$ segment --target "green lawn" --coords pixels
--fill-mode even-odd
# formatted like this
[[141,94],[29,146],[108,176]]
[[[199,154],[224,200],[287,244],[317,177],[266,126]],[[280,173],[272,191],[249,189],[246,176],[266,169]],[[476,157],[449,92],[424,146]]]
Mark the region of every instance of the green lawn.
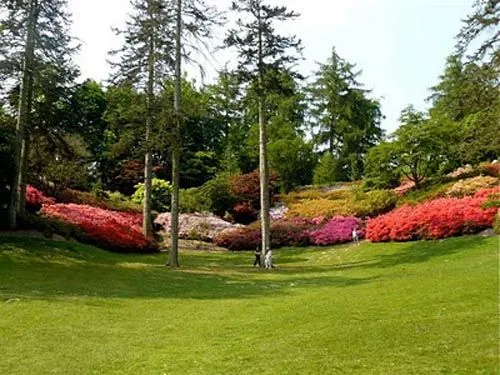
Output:
[[138,256],[113,254],[79,244],[28,238],[0,236],[0,374],[279,374],[499,374],[499,237],[466,237],[432,242],[348,245],[339,247],[307,249],[284,249],[275,253],[276,268],[270,272],[251,268],[252,253],[223,253],[185,252],[181,253],[182,269],[175,271],[164,268],[165,255]]

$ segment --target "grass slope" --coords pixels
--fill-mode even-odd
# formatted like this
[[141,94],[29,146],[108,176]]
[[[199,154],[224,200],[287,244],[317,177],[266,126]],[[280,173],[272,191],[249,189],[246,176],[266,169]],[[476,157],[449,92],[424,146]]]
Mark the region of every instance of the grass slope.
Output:
[[374,244],[313,249],[284,249],[276,253],[277,268],[270,272],[250,268],[252,253],[224,253],[184,252],[181,257],[184,266],[177,272],[163,268],[164,255],[133,256],[108,253],[85,245],[29,238],[0,236],[0,374],[334,374],[338,373],[389,374],[497,374],[499,370],[498,271],[499,238],[465,237],[433,242]]

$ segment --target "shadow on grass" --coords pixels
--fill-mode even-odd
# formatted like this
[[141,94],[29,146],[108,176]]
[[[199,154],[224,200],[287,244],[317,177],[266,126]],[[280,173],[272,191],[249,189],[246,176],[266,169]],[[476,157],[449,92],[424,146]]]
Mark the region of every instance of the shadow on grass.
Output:
[[[470,236],[451,238],[444,240],[419,241],[400,244],[390,243],[385,246],[390,246],[399,245],[401,249],[396,253],[386,254],[382,254],[360,261],[340,264],[333,267],[336,269],[348,269],[385,268],[408,264],[415,264],[429,261],[434,258],[456,254],[467,250],[474,247],[482,246],[488,241],[488,237]],[[377,244],[377,246],[384,246],[383,244]]]
[[80,244],[28,238],[0,237],[0,299],[7,300],[15,298],[48,299],[67,297],[136,298],[202,299],[246,298],[269,296],[291,293],[293,288],[306,286],[325,287],[348,287],[370,282],[373,278],[352,278],[313,274],[327,270],[323,267],[296,268],[293,275],[287,270],[276,269],[268,272],[251,268],[246,262],[246,255],[225,254],[217,253],[190,254],[185,257],[185,266],[177,270],[167,270],[162,263],[166,260],[164,254],[144,255],[132,255],[114,254]]

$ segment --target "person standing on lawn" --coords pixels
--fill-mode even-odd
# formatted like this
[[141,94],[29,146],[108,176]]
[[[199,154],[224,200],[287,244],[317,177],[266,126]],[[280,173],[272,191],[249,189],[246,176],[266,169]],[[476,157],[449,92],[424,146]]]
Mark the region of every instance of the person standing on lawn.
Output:
[[261,253],[259,247],[257,247],[254,253],[255,257],[254,263],[253,264],[254,268],[256,266],[261,267],[261,258],[260,260]]
[[352,237],[354,244],[358,245],[360,244],[359,237],[357,229],[357,227],[354,227],[352,233]]

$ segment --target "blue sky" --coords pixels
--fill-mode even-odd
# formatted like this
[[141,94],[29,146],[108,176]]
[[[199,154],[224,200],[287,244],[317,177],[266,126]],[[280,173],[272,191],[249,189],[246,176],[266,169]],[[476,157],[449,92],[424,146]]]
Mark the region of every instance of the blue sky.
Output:
[[[279,31],[295,34],[302,39],[305,50],[300,69],[303,74],[308,75],[317,68],[315,62],[326,62],[334,45],[340,56],[355,64],[364,72],[359,79],[368,88],[373,90],[373,96],[381,99],[383,113],[386,117],[382,125],[389,133],[397,128],[400,111],[409,103],[420,109],[426,109],[425,99],[429,94],[428,88],[436,84],[443,70],[446,57],[452,53],[455,42],[454,37],[461,27],[461,20],[472,11],[473,0],[285,0],[278,1],[271,0],[270,3],[284,5],[300,13],[301,17],[296,21],[282,27]],[[109,69],[106,60],[107,51],[120,46],[120,40],[112,34],[111,27],[122,26],[130,9],[128,0],[69,0],[74,22],[72,33],[82,41],[82,48],[75,61],[81,68],[83,78],[106,79]],[[214,56],[214,60],[207,62],[208,80],[215,75],[215,71],[231,59],[231,55],[226,52]],[[222,9],[227,9],[230,0],[206,0]],[[196,77],[196,72],[190,67],[189,73]]]

